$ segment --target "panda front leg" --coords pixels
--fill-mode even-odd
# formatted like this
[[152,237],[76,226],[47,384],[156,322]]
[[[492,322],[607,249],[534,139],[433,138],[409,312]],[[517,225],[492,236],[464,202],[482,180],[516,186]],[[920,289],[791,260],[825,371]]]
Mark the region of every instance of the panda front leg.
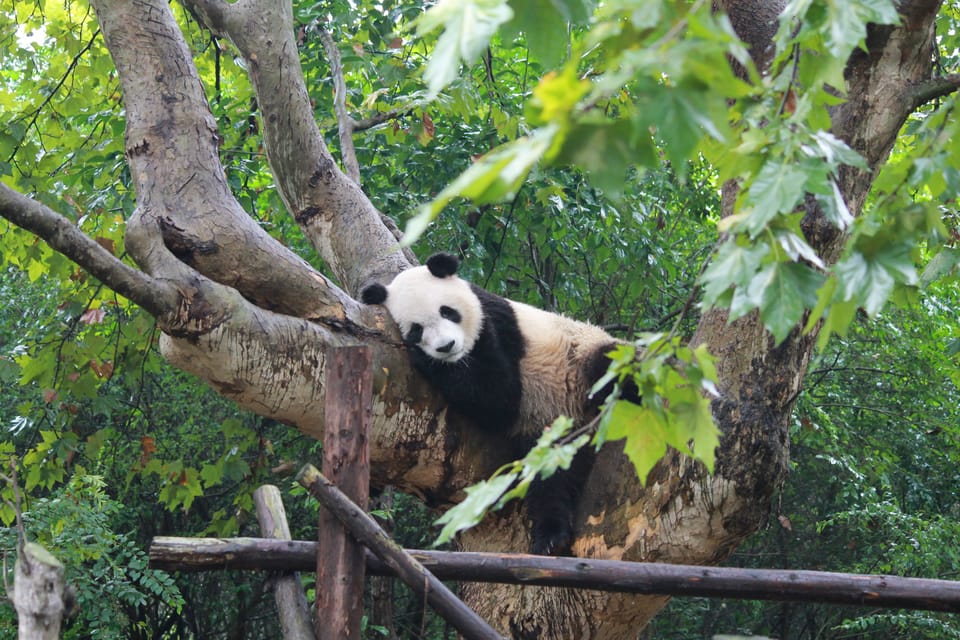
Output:
[[525,503],[530,524],[531,540],[531,553],[538,555],[569,555],[575,532],[574,528],[576,512],[580,495],[591,467],[594,456],[593,451],[590,447],[584,447],[576,455],[569,469],[559,470],[546,479],[537,479],[529,486]]

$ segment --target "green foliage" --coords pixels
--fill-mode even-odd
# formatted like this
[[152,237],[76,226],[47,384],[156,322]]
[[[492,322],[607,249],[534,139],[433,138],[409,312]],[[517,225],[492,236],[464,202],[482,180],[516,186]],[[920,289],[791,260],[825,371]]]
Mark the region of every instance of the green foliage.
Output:
[[[28,538],[43,545],[67,567],[66,579],[76,590],[76,615],[69,620],[64,634],[65,638],[97,637],[102,638],[123,638],[128,628],[137,626],[140,611],[148,607],[157,608],[166,617],[179,615],[184,601],[171,576],[148,568],[148,558],[128,533],[118,532],[112,527],[112,521],[123,506],[107,496],[105,483],[102,477],[75,475],[70,482],[47,498],[38,500],[22,515]],[[0,624],[0,637],[15,638],[12,608],[0,609],[0,619],[7,618],[9,624]],[[0,531],[0,546],[8,552],[16,547],[16,530],[3,527]]]
[[[755,546],[761,564],[942,575],[954,560],[957,439],[960,333],[955,321],[958,254],[955,194],[960,192],[960,125],[952,98],[924,109],[905,126],[861,213],[847,208],[836,176],[864,162],[826,131],[847,56],[863,42],[867,22],[894,23],[898,16],[887,0],[797,0],[782,23],[771,76],[759,78],[725,17],[711,14],[708,2],[551,0],[417,2],[295,2],[299,47],[318,120],[336,149],[330,73],[317,33],[326,28],[341,48],[349,109],[358,118],[396,111],[388,122],[355,135],[363,186],[380,209],[422,233],[417,252],[460,250],[467,276],[497,293],[606,326],[631,341],[639,332],[672,332],[662,347],[644,346],[653,360],[636,360],[623,350],[615,368],[645,393],[643,406],[614,402],[603,416],[606,439],[622,438],[641,477],[667,445],[710,461],[717,435],[705,418],[711,367],[703,354],[682,350],[674,335],[689,336],[697,317],[685,313],[698,276],[704,303],[728,307],[732,318],[757,311],[776,340],[821,322],[819,362],[798,410],[791,480],[782,499],[792,530],[775,520]],[[70,493],[109,495],[108,518],[89,529],[115,560],[97,571],[121,571],[111,602],[125,603],[126,633],[163,627],[162,613],[130,602],[159,593],[130,571],[151,534],[241,533],[249,520],[251,488],[270,477],[273,464],[315,454],[314,446],[286,428],[242,413],[160,362],[153,322],[33,237],[1,223],[4,271],[0,276],[1,457],[17,456],[31,514]],[[134,204],[123,154],[123,114],[117,78],[86,3],[18,0],[0,9],[0,179],[62,212],[116,255],[124,256],[123,230]],[[176,7],[218,123],[227,178],[238,200],[265,228],[308,258],[315,258],[281,203],[261,147],[257,109],[242,61]],[[275,630],[252,621],[264,599],[257,578],[220,573],[179,583],[185,605],[172,633],[210,636],[245,627],[249,637],[275,637]],[[821,636],[955,637],[956,625],[946,616],[809,609]],[[693,609],[682,637],[700,637],[706,628],[766,629],[785,640],[805,625],[777,627],[770,620],[797,621],[797,609],[708,603],[676,603]],[[807,191],[849,240],[835,265],[824,264],[805,242],[795,208]],[[491,480],[519,496],[524,481],[563,464],[574,450],[559,426],[546,438],[567,444],[535,451]],[[939,15],[940,66],[950,72],[960,63],[957,7],[947,3]],[[406,546],[422,546],[431,516],[405,502],[393,510]],[[743,184],[735,215],[719,223],[718,186],[730,177]],[[58,554],[86,569],[96,562],[82,540],[64,537]],[[417,598],[401,596],[410,636],[418,635],[423,616]],[[488,485],[470,492],[475,513],[506,498]],[[310,509],[301,504],[290,513],[302,536],[312,536]],[[731,74],[728,55],[746,67],[750,84]],[[102,490],[70,484],[93,475],[104,478]],[[12,522],[12,508],[1,502],[0,520]],[[908,312],[890,308],[890,300],[913,305]],[[120,629],[116,616],[98,629]]]
[[[458,532],[476,525],[489,511],[500,509],[512,499],[525,497],[532,480],[551,476],[559,469],[568,469],[577,451],[591,441],[598,447],[607,441],[624,440],[624,451],[633,464],[642,483],[669,446],[702,462],[712,471],[720,433],[713,420],[707,395],[715,395],[716,372],[712,359],[703,345],[694,349],[681,345],[679,338],[649,334],[638,339],[636,345],[624,344],[617,347],[610,354],[611,363],[607,373],[594,386],[591,393],[596,394],[613,382],[614,389],[604,403],[594,437],[589,436],[594,424],[576,425],[569,418],[559,417],[541,436],[524,458],[504,465],[488,479],[466,489],[466,498],[442,515],[436,522],[443,525],[436,544],[448,543]],[[619,399],[624,387],[637,389],[641,405]]]
[[[574,53],[558,72],[545,74],[526,102],[525,121],[535,130],[486,154],[424,207],[407,228],[412,240],[457,196],[481,205],[516,197],[524,180],[539,163],[572,164],[582,169],[607,194],[620,198],[628,166],[653,167],[665,156],[676,169],[700,152],[721,168],[720,179],[736,178],[744,184],[735,214],[722,222],[728,238],[703,276],[704,304],[730,307],[731,320],[757,309],[764,323],[779,343],[805,318],[807,332],[824,320],[819,344],[822,349],[831,335],[845,333],[858,307],[873,317],[898,291],[917,285],[917,247],[926,242],[938,247],[948,237],[936,201],[957,191],[957,165],[949,149],[952,103],[945,104],[914,128],[919,146],[877,182],[881,197],[856,222],[841,195],[835,178],[842,166],[867,169],[863,159],[825,130],[830,123],[826,108],[837,101],[833,87],[843,86],[842,71],[851,52],[864,40],[867,23],[894,24],[900,20],[889,0],[850,2],[791,2],[782,21],[773,73],[748,85],[733,76],[723,58],[728,55],[749,67],[746,54],[724,17],[711,16],[705,3],[647,3],[641,13],[627,2],[603,5],[587,30],[574,30]],[[813,195],[832,224],[851,232],[845,256],[828,268],[803,239],[796,210],[807,192]],[[789,110],[783,106],[796,83],[804,89]],[[939,155],[951,168],[945,172],[923,170],[945,164],[924,159]],[[590,84],[581,78],[584,66],[593,71]],[[917,204],[913,196],[919,192],[931,195]],[[430,60],[449,59],[440,49]],[[492,30],[479,37],[492,43]],[[443,17],[437,14],[430,25],[436,27]],[[442,37],[453,39],[456,31],[450,29]]]
[[[730,561],[736,566],[798,568],[953,579],[959,559],[955,541],[960,532],[960,517],[955,498],[960,478],[960,385],[955,381],[960,362],[948,346],[958,331],[954,317],[960,294],[952,282],[929,288],[917,302],[904,309],[885,309],[873,323],[858,315],[844,339],[831,342],[812,364],[807,387],[799,399],[791,435],[791,473],[767,526],[743,546]],[[652,637],[704,637],[700,631],[752,633],[791,640],[858,638],[862,640],[919,640],[957,637],[960,628],[954,616],[927,612],[773,603],[675,600],[649,631]]]
[[475,62],[499,27],[513,17],[513,11],[504,0],[443,0],[425,12],[416,22],[418,36],[422,36],[444,25],[444,32],[437,41],[429,63],[424,70],[424,77],[430,92],[430,96],[434,97],[457,77],[461,61],[467,64]]
[[[606,441],[624,440],[624,451],[633,464],[641,481],[645,483],[648,473],[665,454],[668,446],[699,460],[712,472],[720,433],[714,422],[710,409],[709,396],[715,396],[717,376],[713,361],[704,344],[694,349],[681,345],[679,338],[658,334],[647,334],[637,340],[636,345],[620,345],[611,353],[611,364],[606,375],[595,384],[592,393],[599,393],[609,382],[615,382],[614,391],[605,403],[595,440],[598,446]],[[640,403],[636,404],[618,398],[625,387],[637,389]]]

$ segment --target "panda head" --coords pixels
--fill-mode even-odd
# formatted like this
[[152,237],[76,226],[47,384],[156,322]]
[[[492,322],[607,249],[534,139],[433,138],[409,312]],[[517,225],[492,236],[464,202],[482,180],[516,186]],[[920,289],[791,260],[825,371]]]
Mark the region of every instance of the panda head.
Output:
[[362,291],[361,298],[365,304],[383,304],[399,327],[405,343],[417,348],[430,358],[445,363],[457,362],[472,351],[482,329],[483,313],[480,301],[469,284],[456,275],[460,261],[450,254],[439,253],[430,257],[425,265],[409,269],[398,274],[389,285],[371,284]]

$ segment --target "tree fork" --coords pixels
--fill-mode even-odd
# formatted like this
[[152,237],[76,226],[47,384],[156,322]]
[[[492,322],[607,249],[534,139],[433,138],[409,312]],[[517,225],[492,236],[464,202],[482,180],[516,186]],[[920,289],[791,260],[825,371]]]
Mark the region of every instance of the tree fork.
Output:
[[[564,587],[642,594],[800,602],[938,611],[960,613],[960,581],[798,570],[751,569],[550,557],[492,553],[405,550],[439,579]],[[164,570],[195,571],[227,569],[290,570],[310,568],[316,555],[316,543],[305,541],[280,541],[249,538],[196,538],[156,537],[149,550],[151,567]],[[367,573],[373,575],[397,575],[387,564],[368,551],[366,555]]]

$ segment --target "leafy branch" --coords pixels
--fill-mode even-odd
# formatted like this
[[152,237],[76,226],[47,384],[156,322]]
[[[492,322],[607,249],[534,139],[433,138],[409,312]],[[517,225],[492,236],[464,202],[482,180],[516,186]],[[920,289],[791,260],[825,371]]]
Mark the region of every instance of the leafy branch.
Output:
[[67,256],[118,293],[138,304],[155,316],[171,313],[176,310],[179,298],[176,288],[171,283],[155,279],[125,264],[97,242],[86,235],[69,220],[40,203],[29,198],[0,183],[0,216],[45,240],[50,246]]

